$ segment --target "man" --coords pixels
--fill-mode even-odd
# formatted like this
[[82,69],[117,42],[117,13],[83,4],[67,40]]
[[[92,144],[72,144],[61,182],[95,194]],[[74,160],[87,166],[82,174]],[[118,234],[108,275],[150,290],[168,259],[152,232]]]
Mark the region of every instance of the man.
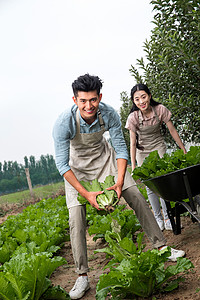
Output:
[[[55,146],[56,164],[60,174],[64,177],[66,193],[66,201],[69,212],[69,217],[70,235],[72,250],[77,272],[79,276],[73,288],[69,293],[71,299],[80,299],[89,288],[89,283],[87,274],[88,268],[86,237],[86,208],[77,201],[77,194],[79,193],[88,200],[91,205],[97,209],[99,209],[95,196],[103,192],[88,192],[80,183],[81,180],[90,181],[96,178],[102,183],[107,175],[115,175],[115,185],[109,188],[116,191],[119,199],[122,195],[126,201],[135,212],[140,223],[152,244],[154,248],[161,248],[165,247],[166,241],[146,201],[137,188],[133,179],[127,170],[127,166],[128,154],[121,128],[120,118],[114,109],[101,101],[102,95],[100,91],[102,87],[102,81],[96,76],[86,74],[77,78],[72,84],[73,91],[74,95],[73,99],[74,103],[70,110],[65,111],[57,120],[53,130],[53,134]],[[185,255],[184,251],[171,249],[171,256],[168,258],[174,261],[178,258]],[[112,142],[112,147],[103,136],[105,131],[109,131]]]

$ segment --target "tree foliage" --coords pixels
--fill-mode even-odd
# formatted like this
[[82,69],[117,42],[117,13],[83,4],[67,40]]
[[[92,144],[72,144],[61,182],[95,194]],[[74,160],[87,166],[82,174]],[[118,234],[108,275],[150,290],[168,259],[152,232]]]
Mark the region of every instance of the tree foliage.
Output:
[[55,164],[55,161],[52,155],[46,154],[48,155],[41,155],[40,160],[36,161],[34,156],[27,157],[26,155],[24,158],[24,165],[20,164],[16,162],[8,161],[9,162],[4,161],[4,164],[0,163],[0,194],[15,192],[20,190],[27,189],[28,187],[25,171],[25,168],[29,168],[30,178],[31,176],[31,181],[33,186],[40,184],[42,185],[62,180],[62,178],[59,173]]
[[142,58],[137,60],[137,65],[140,70],[132,65],[130,71],[137,82],[143,82],[148,85],[152,93],[153,97],[163,104],[167,106],[172,113],[172,119],[181,137],[185,141],[200,142],[200,57],[199,53],[200,43],[200,0],[152,0],[153,10],[155,13],[153,22],[155,26],[151,33],[150,40],[144,42],[144,48],[146,55],[146,61]]

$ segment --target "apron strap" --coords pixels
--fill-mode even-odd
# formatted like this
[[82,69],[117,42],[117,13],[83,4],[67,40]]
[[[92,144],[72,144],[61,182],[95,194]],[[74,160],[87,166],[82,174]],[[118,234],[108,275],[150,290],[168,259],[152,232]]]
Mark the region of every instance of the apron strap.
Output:
[[157,120],[160,125],[160,131],[161,135],[164,135],[165,133],[165,129],[163,129],[164,124],[163,126],[161,121],[160,121],[158,116],[153,106],[152,108],[155,114]]
[[102,128],[104,128],[105,123],[104,122],[100,111],[99,108],[97,112],[98,116],[101,129]]
[[77,107],[76,116],[76,125],[77,123],[76,129],[76,133],[78,133],[79,135],[80,131],[80,121],[79,114],[79,110]]
[[152,109],[156,117],[156,119],[158,122],[159,124],[160,122],[160,121],[156,112],[153,106],[152,105]]
[[139,125],[139,127],[140,129],[143,125],[143,120],[141,110],[138,111]]

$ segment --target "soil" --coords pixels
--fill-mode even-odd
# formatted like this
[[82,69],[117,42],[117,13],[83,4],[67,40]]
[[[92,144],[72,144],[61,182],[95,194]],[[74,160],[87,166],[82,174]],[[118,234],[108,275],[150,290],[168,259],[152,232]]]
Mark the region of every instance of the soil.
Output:
[[[167,240],[167,244],[177,249],[185,250],[187,259],[190,259],[194,266],[194,268],[187,272],[184,276],[185,280],[179,284],[179,287],[175,290],[168,293],[156,294],[149,298],[155,300],[159,299],[166,300],[200,300],[200,267],[199,269],[200,261],[200,227],[198,222],[193,222],[189,216],[181,216],[182,229],[180,234],[176,235],[171,231],[164,230],[163,233]],[[94,250],[105,247],[104,242],[100,239],[95,242],[93,240],[93,236],[91,236],[87,233],[88,256],[90,271],[88,274],[90,282],[90,288],[82,298],[84,300],[95,300],[96,286],[100,276],[104,272],[103,269],[106,265],[108,261],[104,253],[100,253],[94,254]],[[64,288],[68,292],[72,288],[77,278],[77,274],[75,272],[73,259],[71,249],[70,241],[65,243],[65,244],[58,254],[66,258],[68,264],[60,267],[51,275],[51,280],[54,285],[59,285]],[[16,214],[22,211],[24,207],[15,207],[14,210],[0,219],[0,223],[4,222],[9,214]],[[151,249],[151,245],[145,235],[146,250]],[[140,300],[144,298],[136,298]]]
[[[200,267],[199,269],[200,261],[200,228],[197,222],[193,223],[190,217],[186,217],[181,217],[181,223],[182,225],[181,234],[176,235],[171,231],[163,231],[164,235],[167,239],[167,244],[177,249],[185,250],[187,259],[190,259],[194,266],[194,268],[184,275],[185,280],[179,284],[178,289],[168,293],[157,294],[150,298],[151,299],[170,300],[200,300]],[[108,261],[105,256],[106,255],[101,253],[94,254],[94,250],[105,247],[105,245],[101,240],[93,241],[93,236],[91,236],[87,233],[88,254],[90,271],[88,274],[90,282],[90,290],[86,292],[85,296],[81,298],[84,300],[95,300],[96,286],[100,275],[103,273],[103,269],[106,265]],[[75,272],[73,259],[71,251],[70,242],[66,242],[62,251],[58,254],[65,257],[69,265],[59,267],[53,274],[51,278],[53,284],[62,286],[68,292],[73,286],[77,278],[77,274]],[[146,250],[151,249],[151,245],[145,236]],[[172,264],[171,262],[166,264]]]

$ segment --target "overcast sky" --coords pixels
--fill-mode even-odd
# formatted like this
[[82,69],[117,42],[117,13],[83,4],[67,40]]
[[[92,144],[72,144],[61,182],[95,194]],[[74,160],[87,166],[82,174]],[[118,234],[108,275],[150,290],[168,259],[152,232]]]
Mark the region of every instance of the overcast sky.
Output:
[[129,92],[135,82],[129,71],[131,64],[135,65],[138,58],[144,57],[143,47],[145,40],[150,38],[152,28],[153,12],[148,0],[17,0],[0,0],[0,126],[0,162],[9,161],[16,161],[24,164],[24,156],[34,155],[38,160],[41,155],[54,154],[54,149],[52,135],[52,128],[59,114],[73,104],[72,97],[71,83],[80,75],[87,73],[99,76],[104,82],[102,91],[103,95],[102,101],[110,104],[117,110],[121,107],[120,94],[123,90]]

